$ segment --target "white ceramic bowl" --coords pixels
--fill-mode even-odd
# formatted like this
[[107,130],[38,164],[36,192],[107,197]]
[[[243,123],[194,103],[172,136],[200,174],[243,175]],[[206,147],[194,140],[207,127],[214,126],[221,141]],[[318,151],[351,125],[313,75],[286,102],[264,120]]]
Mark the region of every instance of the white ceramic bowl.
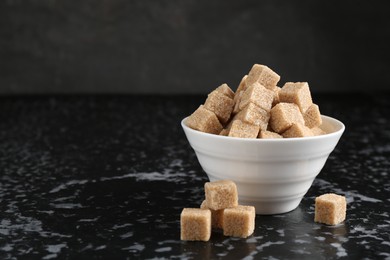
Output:
[[239,197],[239,203],[243,205],[251,205],[255,206],[257,214],[276,214],[288,212],[296,208],[325,164],[329,155],[334,149],[345,129],[344,123],[327,116],[322,116],[323,123],[320,127],[328,134],[312,137],[275,139],[249,139],[228,137],[210,134],[191,129],[185,125],[186,118],[181,121],[185,134],[191,146],[194,150],[201,166],[211,181],[226,179],[234,181],[237,185]]

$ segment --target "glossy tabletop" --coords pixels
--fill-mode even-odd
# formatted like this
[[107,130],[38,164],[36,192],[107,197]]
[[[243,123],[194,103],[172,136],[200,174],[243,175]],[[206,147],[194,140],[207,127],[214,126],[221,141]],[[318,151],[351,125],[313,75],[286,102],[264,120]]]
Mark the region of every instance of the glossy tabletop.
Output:
[[[187,116],[203,102],[206,96],[121,96],[117,95],[83,96],[13,96],[0,98],[0,259],[60,258],[159,259],[163,258],[180,259],[242,259],[285,259],[390,258],[390,114],[389,95],[342,94],[332,95],[314,95],[314,100],[320,107],[322,113],[338,119],[345,124],[346,129],[338,144],[297,209],[285,214],[266,216],[257,215],[254,234],[246,239],[226,237],[219,231],[214,231],[209,242],[188,242],[180,240],[180,212],[185,207],[198,207],[204,198],[204,183],[208,181],[185,137],[180,125],[181,119]],[[348,203],[346,221],[336,226],[328,226],[314,222],[314,197],[330,192],[345,195]]]

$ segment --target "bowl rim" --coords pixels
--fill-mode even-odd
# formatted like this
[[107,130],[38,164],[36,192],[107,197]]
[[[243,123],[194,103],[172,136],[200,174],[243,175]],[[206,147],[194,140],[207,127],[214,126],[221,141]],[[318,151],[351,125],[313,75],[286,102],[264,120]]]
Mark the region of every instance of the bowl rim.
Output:
[[199,131],[191,128],[186,125],[185,122],[188,116],[181,120],[181,125],[184,130],[189,132],[192,134],[203,136],[203,137],[214,138],[222,140],[227,140],[245,142],[259,142],[263,143],[270,142],[293,142],[298,141],[311,140],[327,138],[338,136],[342,134],[345,130],[345,125],[339,120],[329,116],[321,115],[323,120],[332,121],[337,125],[338,130],[328,133],[322,135],[305,137],[281,138],[270,138],[266,139],[258,138],[248,138],[232,137],[214,134]]

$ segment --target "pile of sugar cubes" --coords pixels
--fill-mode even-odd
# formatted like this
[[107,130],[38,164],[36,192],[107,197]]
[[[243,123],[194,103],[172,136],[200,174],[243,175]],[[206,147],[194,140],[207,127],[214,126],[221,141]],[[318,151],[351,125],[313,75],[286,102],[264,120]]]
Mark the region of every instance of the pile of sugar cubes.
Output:
[[181,240],[187,240],[194,241],[198,240],[203,241],[208,241],[210,238],[212,229],[222,229],[225,236],[230,236],[246,238],[254,232],[255,220],[255,208],[251,206],[238,205],[238,197],[236,184],[232,181],[228,180],[219,180],[221,181],[207,182],[205,184],[205,199],[199,208],[184,208],[181,213],[180,219],[181,229]]
[[312,136],[326,134],[320,127],[322,120],[318,105],[313,103],[309,86],[307,82],[286,82],[282,88],[276,86],[281,77],[268,67],[264,65],[254,64],[248,74],[243,77],[235,93],[227,84],[223,84],[209,94],[204,104],[202,105],[187,118],[186,125],[193,129],[208,133],[233,137],[250,138],[284,138]]

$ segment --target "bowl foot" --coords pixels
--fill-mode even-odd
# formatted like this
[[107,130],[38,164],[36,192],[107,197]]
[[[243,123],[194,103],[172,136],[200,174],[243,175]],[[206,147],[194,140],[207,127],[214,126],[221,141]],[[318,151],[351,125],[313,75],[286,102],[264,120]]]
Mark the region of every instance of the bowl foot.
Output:
[[246,198],[239,197],[239,204],[244,205],[249,205],[254,206],[256,210],[256,214],[262,215],[266,215],[281,214],[289,212],[297,208],[300,203],[303,197],[299,198],[277,200],[263,201],[253,200]]

